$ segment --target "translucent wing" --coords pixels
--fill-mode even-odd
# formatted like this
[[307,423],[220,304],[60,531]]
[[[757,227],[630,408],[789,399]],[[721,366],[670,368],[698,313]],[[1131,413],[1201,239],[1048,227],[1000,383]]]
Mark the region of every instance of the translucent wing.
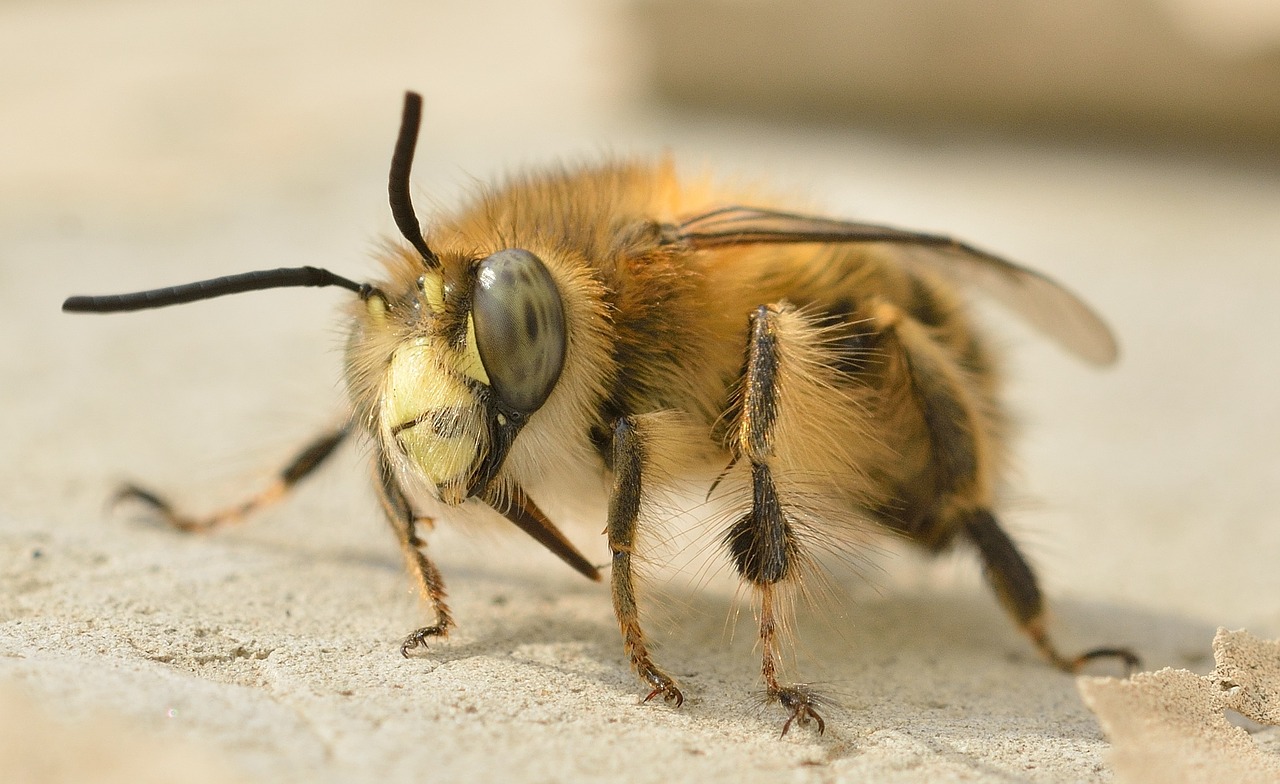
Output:
[[886,226],[824,218],[758,208],[728,206],[696,216],[673,227],[678,240],[698,249],[746,244],[785,243],[887,243],[913,247],[917,252],[903,255],[905,263],[922,265],[959,284],[977,287],[1025,319],[1031,325],[1080,358],[1097,365],[1113,364],[1118,355],[1118,346],[1107,324],[1082,300],[1047,276],[947,236],[898,229]]

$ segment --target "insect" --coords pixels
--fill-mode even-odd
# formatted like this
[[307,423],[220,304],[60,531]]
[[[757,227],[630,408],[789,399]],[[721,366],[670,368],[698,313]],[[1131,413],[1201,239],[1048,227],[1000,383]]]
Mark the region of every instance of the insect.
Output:
[[948,237],[755,206],[705,183],[681,183],[669,164],[613,163],[520,176],[479,192],[466,207],[433,220],[424,234],[409,198],[409,179],[421,115],[421,98],[408,92],[389,176],[390,209],[406,244],[386,251],[380,281],[360,284],[316,267],[270,269],[134,294],[67,298],[66,312],[115,312],[159,307],[260,289],[297,286],[339,286],[352,292],[345,375],[351,403],[350,420],[305,447],[264,492],[205,518],[185,516],[149,490],[126,486],[120,496],[145,503],[180,529],[205,530],[239,519],[282,496],[357,432],[373,443],[377,494],[431,614],[431,623],[406,636],[403,655],[454,628],[442,576],[419,535],[435,518],[489,506],[592,581],[603,576],[542,511],[537,501],[570,492],[582,476],[608,486],[607,525],[612,599],[627,659],[652,698],[680,706],[684,692],[652,654],[637,602],[636,569],[647,506],[670,466],[694,466],[710,479],[706,488],[736,509],[718,540],[753,600],[765,693],[787,711],[783,734],[796,722],[825,730],[820,694],[782,674],[782,655],[793,593],[814,568],[818,549],[838,549],[869,530],[903,537],[934,553],[962,541],[975,547],[997,598],[1046,659],[1066,672],[1100,656],[1137,662],[1126,648],[1100,648],[1074,656],[1061,653],[1049,637],[1036,576],[992,511],[1006,446],[995,361],[962,304],[956,285],[974,285],[1010,306],[1071,352],[1096,365],[1113,362],[1118,350],[1109,329],[1081,300],[1045,276]]

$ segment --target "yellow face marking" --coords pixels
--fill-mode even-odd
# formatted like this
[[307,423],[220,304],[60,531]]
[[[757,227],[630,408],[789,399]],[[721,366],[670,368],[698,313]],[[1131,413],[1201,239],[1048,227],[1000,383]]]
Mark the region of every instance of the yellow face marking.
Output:
[[428,481],[437,487],[465,479],[481,450],[483,429],[478,404],[472,391],[465,382],[441,366],[438,349],[426,338],[419,338],[395,351],[386,375],[381,410],[383,440],[405,454]]
[[442,274],[437,271],[431,271],[422,275],[420,279],[420,286],[429,309],[436,315],[442,315],[445,311],[443,289],[444,282]]
[[386,318],[387,306],[386,302],[381,295],[374,293],[368,296],[365,301],[366,312],[371,323],[377,326],[381,326],[385,324]]
[[487,386],[491,385],[490,380],[479,354],[476,341],[474,321],[473,317],[469,313],[467,323],[466,344],[462,351],[455,355],[455,367],[461,373]]

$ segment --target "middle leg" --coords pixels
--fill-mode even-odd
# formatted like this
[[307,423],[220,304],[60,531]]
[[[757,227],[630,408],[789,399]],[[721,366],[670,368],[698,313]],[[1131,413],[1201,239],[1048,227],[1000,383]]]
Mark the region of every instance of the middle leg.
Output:
[[607,535],[612,557],[611,582],[613,604],[623,638],[625,651],[635,672],[651,689],[645,701],[661,695],[665,701],[677,707],[683,703],[683,695],[674,679],[658,667],[652,659],[641,623],[634,578],[634,563],[637,529],[642,499],[645,444],[633,418],[621,417],[614,425],[611,459],[614,478],[608,513]]

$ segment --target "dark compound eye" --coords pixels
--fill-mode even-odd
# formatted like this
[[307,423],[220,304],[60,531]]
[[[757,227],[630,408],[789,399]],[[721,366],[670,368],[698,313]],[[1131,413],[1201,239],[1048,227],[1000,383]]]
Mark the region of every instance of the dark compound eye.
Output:
[[527,415],[537,410],[547,399],[562,370],[566,346],[564,308],[555,282],[539,258],[527,250],[506,248],[478,262],[472,307],[477,349],[495,394],[511,411]]

